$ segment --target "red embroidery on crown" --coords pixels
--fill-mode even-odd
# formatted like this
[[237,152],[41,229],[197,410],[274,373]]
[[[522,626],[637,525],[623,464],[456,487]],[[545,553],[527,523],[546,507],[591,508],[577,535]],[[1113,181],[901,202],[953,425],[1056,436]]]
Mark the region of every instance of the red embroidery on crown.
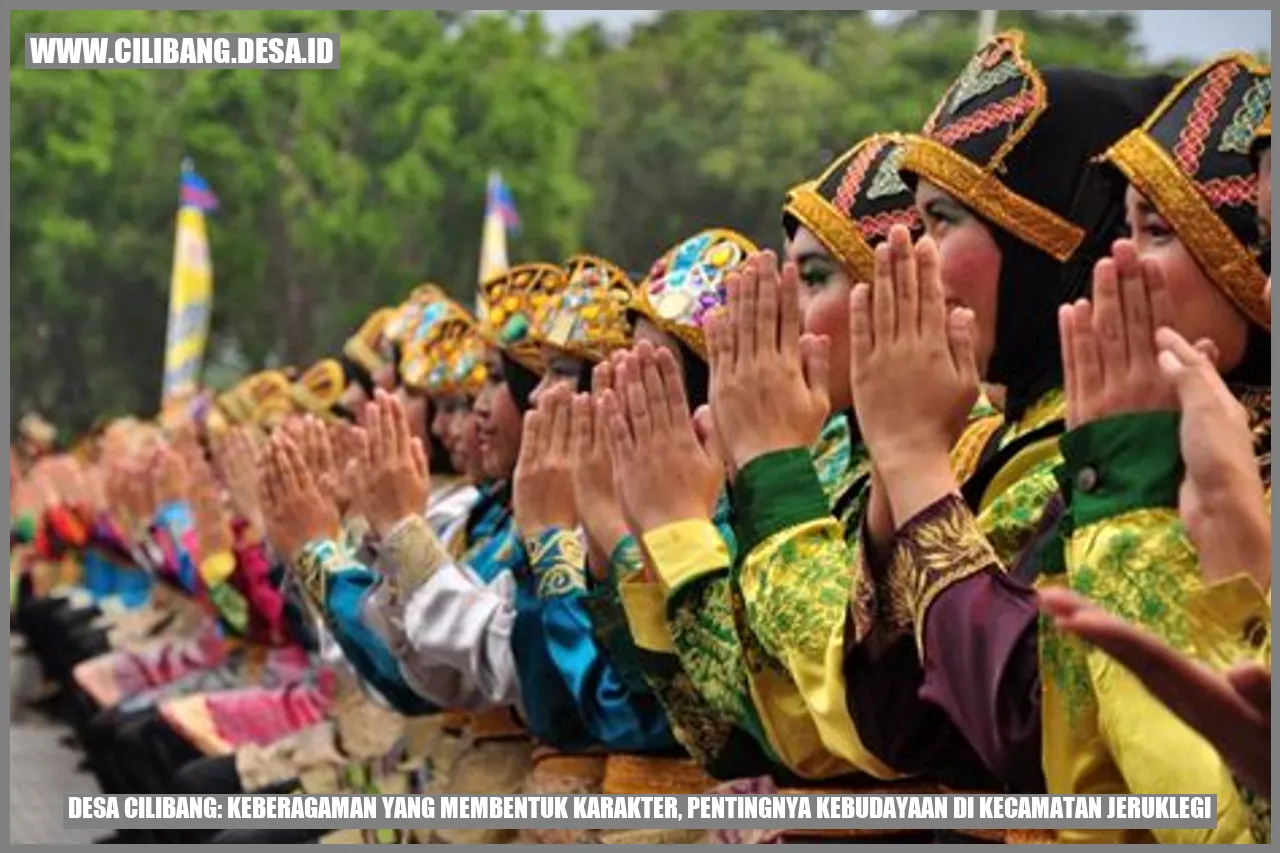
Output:
[[1207,74],[1203,85],[1197,94],[1192,108],[1173,150],[1175,160],[1186,175],[1193,176],[1199,171],[1200,164],[1212,126],[1226,101],[1228,91],[1233,81],[1240,71],[1240,67],[1232,62],[1215,67]]
[[905,208],[897,210],[884,211],[857,219],[857,226],[859,231],[865,239],[876,237],[886,237],[893,226],[900,224],[914,230],[919,224],[919,218],[917,212],[914,208]]
[[1256,175],[1245,176],[1237,175],[1213,179],[1197,184],[1213,207],[1236,207],[1246,205],[1255,205],[1257,200],[1257,186]]
[[936,141],[949,146],[955,143],[981,134],[1004,125],[1012,125],[1036,106],[1036,93],[1029,88],[998,102],[994,103],[936,130],[933,136]]
[[863,146],[853,157],[837,190],[834,201],[835,207],[846,216],[850,215],[863,181],[872,162],[885,144],[885,140],[877,140]]

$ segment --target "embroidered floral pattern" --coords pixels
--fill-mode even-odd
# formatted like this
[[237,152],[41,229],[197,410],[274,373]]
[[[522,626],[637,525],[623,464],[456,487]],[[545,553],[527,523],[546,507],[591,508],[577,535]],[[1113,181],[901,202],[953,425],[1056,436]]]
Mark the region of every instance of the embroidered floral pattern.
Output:
[[1181,651],[1190,651],[1191,647],[1185,603],[1188,590],[1201,582],[1198,561],[1184,528],[1171,509],[1145,509],[1122,515],[1103,524],[1091,525],[1074,537],[1069,547],[1069,577],[1071,588],[1124,619],[1152,630]]
[[1041,617],[1039,623],[1039,657],[1042,676],[1064,700],[1068,721],[1073,725],[1090,713],[1096,713],[1097,701],[1093,691],[1086,650],[1080,641],[1055,629],[1048,617]]
[[673,656],[642,652],[640,658],[647,682],[665,711],[675,739],[703,767],[711,767],[728,743],[733,727],[724,717],[714,711]]
[[382,555],[395,569],[387,575],[394,577],[394,589],[396,593],[413,591],[420,587],[443,565],[449,561],[449,554],[425,520],[418,515],[406,520],[393,530],[382,545]]
[[576,592],[586,592],[585,552],[576,531],[564,528],[548,528],[525,542],[531,567],[537,580],[537,593],[540,598],[560,597]]
[[744,672],[743,650],[735,630],[727,578],[722,577],[717,581],[686,586],[678,603],[669,610],[672,637],[679,658],[690,679],[709,707],[725,719],[737,722],[749,714],[745,685],[741,679]]
[[822,655],[833,627],[843,620],[849,601],[853,579],[848,569],[848,555],[836,524],[818,522],[805,531],[787,530],[763,544],[748,558],[768,570],[742,572],[743,593],[749,619],[763,648],[771,655],[780,658],[792,650],[811,656]]
[[999,560],[1007,566],[1029,544],[1045,507],[1059,488],[1053,471],[1061,461],[1056,455],[1032,468],[1027,474],[997,496],[981,514],[979,523]]
[[953,493],[927,509],[910,522],[900,534],[896,547],[907,551],[912,573],[912,609],[918,647],[924,649],[923,634],[926,614],[934,599],[952,585],[983,570],[1000,568],[999,560],[964,501]]

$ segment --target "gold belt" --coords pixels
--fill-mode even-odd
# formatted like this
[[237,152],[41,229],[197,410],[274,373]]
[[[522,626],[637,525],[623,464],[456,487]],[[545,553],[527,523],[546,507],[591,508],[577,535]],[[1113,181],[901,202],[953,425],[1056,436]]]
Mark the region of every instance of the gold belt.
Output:
[[699,764],[690,758],[620,754],[610,754],[607,759],[602,792],[609,794],[660,795],[701,794],[716,786],[716,781],[707,775]]
[[475,741],[520,739],[528,737],[523,728],[514,718],[508,708],[499,708],[472,716],[468,727],[468,731]]
[[443,711],[440,715],[440,725],[443,730],[451,734],[461,734],[466,730],[471,720],[471,715],[465,712],[457,711]]
[[570,754],[560,753],[545,747],[540,747],[534,751],[532,758],[533,764],[532,775],[540,778],[557,777],[582,780],[592,783],[599,783],[605,776],[606,756],[601,754]]

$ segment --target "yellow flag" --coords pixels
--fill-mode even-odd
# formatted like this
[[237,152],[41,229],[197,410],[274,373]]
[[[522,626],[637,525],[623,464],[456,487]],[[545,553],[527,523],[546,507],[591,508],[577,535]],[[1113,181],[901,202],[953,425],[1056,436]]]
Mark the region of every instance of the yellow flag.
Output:
[[192,397],[198,389],[200,373],[207,342],[212,305],[213,281],[205,213],[216,208],[217,201],[206,184],[187,163],[183,170],[181,200],[177,216],[174,258],[172,272],[161,409],[169,408]]

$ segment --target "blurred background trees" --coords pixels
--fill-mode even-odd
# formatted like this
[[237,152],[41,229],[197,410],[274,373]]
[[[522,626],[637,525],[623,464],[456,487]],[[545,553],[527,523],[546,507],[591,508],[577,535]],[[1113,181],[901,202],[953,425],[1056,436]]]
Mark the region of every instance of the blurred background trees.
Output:
[[[497,167],[513,189],[524,227],[510,243],[512,261],[561,258],[578,249],[603,255],[641,274],[666,246],[708,224],[739,228],[765,245],[778,245],[781,195],[859,138],[882,129],[916,129],[974,47],[976,17],[970,12],[911,12],[879,24],[861,12],[795,11],[669,12],[618,37],[594,25],[553,37],[536,11],[494,14],[355,11],[26,11],[11,15],[11,402],[15,412],[36,407],[69,432],[85,427],[98,415],[153,412],[158,402],[180,160],[189,154],[222,201],[210,224],[215,288],[213,331],[206,378],[215,387],[260,364],[304,364],[336,349],[370,308],[396,300],[421,280],[435,280],[469,303],[473,299],[486,172]],[[341,32],[341,71],[163,70],[28,71],[22,66],[26,32],[220,32]],[[1146,70],[1131,18],[1119,13],[1005,12],[999,25],[1026,29],[1036,61],[1135,72]]]

